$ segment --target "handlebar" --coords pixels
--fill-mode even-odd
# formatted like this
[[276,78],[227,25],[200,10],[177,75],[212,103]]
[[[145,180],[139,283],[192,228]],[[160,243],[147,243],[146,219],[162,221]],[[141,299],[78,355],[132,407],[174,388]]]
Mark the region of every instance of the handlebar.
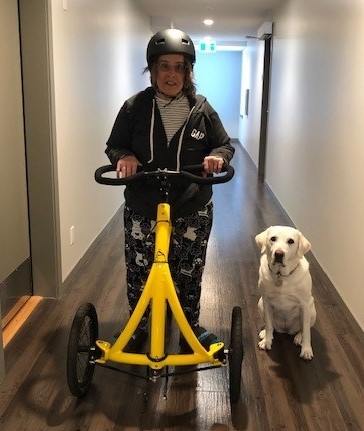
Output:
[[234,169],[231,165],[224,166],[226,174],[222,175],[210,176],[203,177],[192,172],[203,172],[203,164],[195,165],[185,166],[181,171],[176,171],[165,169],[159,169],[155,171],[140,171],[131,176],[123,178],[113,178],[102,176],[106,173],[111,172],[115,172],[115,167],[112,165],[100,166],[95,172],[95,180],[100,184],[117,186],[126,185],[130,183],[141,179],[142,178],[157,178],[174,177],[179,176],[189,180],[192,183],[204,185],[209,185],[223,183],[230,181],[234,174]]

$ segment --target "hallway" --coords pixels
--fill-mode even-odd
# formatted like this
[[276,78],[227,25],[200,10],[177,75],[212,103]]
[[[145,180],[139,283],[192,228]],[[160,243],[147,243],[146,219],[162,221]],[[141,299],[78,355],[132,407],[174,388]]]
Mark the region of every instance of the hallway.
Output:
[[[311,363],[299,359],[299,349],[294,346],[291,337],[276,335],[271,352],[263,352],[257,347],[258,333],[262,325],[257,309],[258,294],[257,287],[259,252],[254,240],[256,234],[273,224],[290,224],[289,220],[267,187],[257,183],[257,169],[239,145],[232,162],[237,173],[231,182],[214,188],[215,220],[209,245],[201,308],[201,324],[228,341],[232,307],[239,304],[243,312],[243,340],[245,353],[242,375],[242,392],[239,402],[231,407],[229,402],[228,367],[170,378],[167,401],[163,399],[163,382],[152,384],[143,380],[99,368],[95,372],[92,388],[85,398],[78,400],[70,395],[65,374],[68,333],[76,309],[82,302],[93,302],[98,312],[100,338],[109,339],[127,315],[126,292],[124,277],[121,211],[114,217],[96,248],[78,266],[78,271],[65,289],[66,293],[60,300],[43,299],[5,350],[6,376],[0,388],[0,427],[2,431],[40,431],[45,430],[82,431],[153,430],[242,430],[257,431],[280,430],[295,431],[364,430],[364,336],[310,252],[307,256],[311,266],[318,318],[312,333],[312,343],[315,356]],[[147,389],[148,401],[144,400],[143,393]]]

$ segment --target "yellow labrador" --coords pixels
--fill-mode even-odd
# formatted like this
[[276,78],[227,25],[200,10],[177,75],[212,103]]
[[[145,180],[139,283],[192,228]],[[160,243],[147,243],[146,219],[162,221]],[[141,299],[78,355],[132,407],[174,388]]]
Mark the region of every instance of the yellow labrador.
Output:
[[261,294],[258,307],[266,327],[259,334],[260,340],[259,345],[260,349],[271,350],[273,338],[273,331],[295,335],[294,340],[295,345],[301,346],[300,356],[306,360],[310,360],[314,357],[311,345],[311,328],[314,324],[316,319],[316,311],[312,294],[312,280],[309,271],[309,264],[304,255],[310,250],[311,245],[301,232],[296,229],[286,226],[271,226],[256,236],[255,240],[260,249],[262,254],[260,262],[258,287]]

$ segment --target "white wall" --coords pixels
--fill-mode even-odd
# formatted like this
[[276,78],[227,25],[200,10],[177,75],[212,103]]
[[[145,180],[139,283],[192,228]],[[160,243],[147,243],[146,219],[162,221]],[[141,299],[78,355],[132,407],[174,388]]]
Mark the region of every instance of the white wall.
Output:
[[197,88],[197,92],[204,95],[218,114],[230,138],[238,138],[239,132],[239,118],[241,75],[241,53],[237,51],[218,51],[212,54],[202,53],[196,51],[196,64],[194,68],[194,72]]
[[[337,0],[289,0],[275,16],[268,137],[266,181],[269,185],[297,227],[302,230],[312,243],[314,254],[360,325],[364,330],[364,297],[362,267],[364,252],[361,242],[364,235],[364,195],[362,185],[364,181],[364,148],[363,144],[364,128],[364,85],[363,81],[364,61],[364,51],[361,44],[364,39],[364,3],[359,0],[349,0],[345,2]],[[257,152],[256,144],[243,142],[255,161]]]
[[[63,0],[52,0],[52,10],[54,81],[55,132],[57,151],[62,265],[62,279],[65,279],[123,201],[122,189],[98,185],[93,178],[96,167],[110,163],[104,154],[105,144],[118,111],[126,98],[149,85],[149,77],[141,74],[145,65],[145,49],[151,34],[148,17],[137,10],[132,0],[119,1],[115,0],[87,0],[76,0],[68,1],[68,11],[62,10]],[[75,243],[70,245],[70,226],[75,226]]]
[[[242,68],[241,91],[241,106],[240,110],[241,114],[239,125],[239,139],[248,152],[254,162],[258,167],[259,151],[260,128],[261,112],[262,88],[262,79],[264,55],[264,41],[248,40],[246,48],[242,51]],[[246,90],[249,90],[248,103],[248,115],[246,115],[245,110],[246,96],[247,98]]]

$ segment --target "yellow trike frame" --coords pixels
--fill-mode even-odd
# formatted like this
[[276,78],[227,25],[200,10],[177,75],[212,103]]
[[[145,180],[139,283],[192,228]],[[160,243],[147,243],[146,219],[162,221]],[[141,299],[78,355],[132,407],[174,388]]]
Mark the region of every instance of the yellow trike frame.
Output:
[[[168,262],[169,249],[172,227],[170,213],[170,205],[166,203],[159,203],[157,210],[157,217],[155,231],[155,243],[154,260],[145,286],[138,302],[125,327],[113,344],[107,341],[97,340],[96,344],[102,352],[101,357],[95,360],[96,363],[104,364],[110,361],[118,363],[149,366],[151,370],[158,371],[169,366],[183,366],[210,363],[217,366],[225,365],[226,361],[222,362],[214,355],[224,347],[224,343],[220,342],[211,344],[208,351],[204,348],[195,335],[184,314],[175,289]],[[186,341],[192,349],[192,353],[169,354],[165,350],[165,341],[167,312],[167,303],[179,328]],[[150,329],[150,351],[146,353],[132,353],[124,351],[149,305],[150,309],[151,320]]]

